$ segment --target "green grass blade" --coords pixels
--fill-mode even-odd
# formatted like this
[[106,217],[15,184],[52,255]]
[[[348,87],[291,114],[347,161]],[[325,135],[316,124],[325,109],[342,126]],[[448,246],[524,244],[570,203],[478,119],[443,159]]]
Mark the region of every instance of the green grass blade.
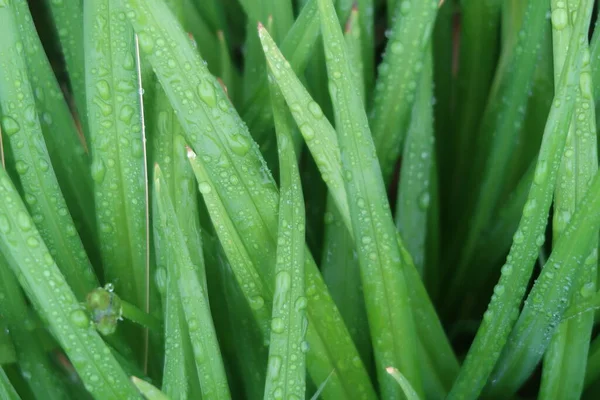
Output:
[[138,91],[138,78],[133,31],[126,21],[118,17],[122,11],[118,0],[95,0],[84,2],[85,23],[86,77],[88,113],[92,141],[91,146],[93,160],[92,171],[95,187],[100,245],[106,281],[114,283],[116,292],[123,298],[142,309],[146,309],[146,266],[147,262],[145,168],[140,99]]
[[165,394],[148,382],[142,379],[132,376],[131,380],[136,387],[144,397],[148,400],[168,400],[171,398]]
[[[451,365],[451,368],[436,371],[441,375],[452,381],[457,367],[457,362],[430,300],[410,257],[407,258],[406,265],[410,272],[406,277],[411,280],[408,286],[411,291],[411,300],[416,308],[417,324],[423,335],[437,350],[430,352],[437,365]],[[284,59],[279,60],[275,59],[274,65],[278,65],[279,69],[277,72],[281,78],[290,76],[289,80],[281,79],[285,84],[297,81]],[[329,174],[326,181],[331,192],[337,191],[339,187],[344,185],[344,180],[338,175]],[[318,147],[313,151],[326,152],[329,159],[335,159],[339,149],[336,145]],[[267,42],[269,38],[267,32],[263,30],[263,43],[271,43],[266,53],[269,58],[278,54],[272,41]],[[328,123],[321,123],[315,126],[315,132],[320,132],[322,136],[332,129]],[[296,113],[292,107],[292,114],[298,122],[298,113],[303,113],[310,117],[309,121],[314,122],[311,114],[301,108]],[[349,232],[353,231],[352,224],[341,218]],[[289,90],[287,85],[280,86],[285,96]],[[308,96],[304,104],[309,104],[310,98]],[[306,91],[300,86],[296,91]],[[274,73],[275,80],[280,79]],[[346,214],[350,215],[349,208]]]
[[204,399],[231,399],[219,346],[215,332],[208,302],[208,297],[198,276],[198,269],[204,266],[195,264],[188,250],[185,237],[170,197],[168,193],[168,187],[157,165],[154,172],[154,185],[155,197],[159,211],[160,225],[167,242],[168,259],[174,260],[169,265],[168,275],[177,278],[182,304],[193,349],[198,376]]
[[93,327],[87,314],[83,311],[79,302],[71,290],[50,254],[5,171],[0,168],[0,197],[4,200],[0,204],[0,249],[9,262],[10,266],[30,300],[48,325],[54,336],[61,345],[74,366],[89,392],[97,399],[117,398],[132,399],[137,398],[136,392],[123,371]]
[[470,285],[469,276],[469,262],[473,254],[476,242],[492,216],[497,205],[497,201],[506,185],[506,170],[512,157],[517,135],[523,123],[532,80],[541,46],[548,25],[545,16],[549,10],[546,2],[530,1],[523,17],[522,30],[515,45],[510,47],[504,52],[500,61],[486,110],[482,120],[475,147],[469,154],[476,153],[475,159],[470,167],[471,171],[466,193],[476,193],[466,200],[470,223],[459,225],[469,228],[468,233],[463,230],[464,240],[458,261],[457,270],[452,278],[448,292],[447,308],[451,309],[455,306],[457,298],[464,289]]
[[378,69],[379,74],[375,88],[373,104],[370,116],[370,120],[373,138],[378,154],[384,181],[387,185],[390,180],[401,150],[409,123],[414,102],[420,74],[423,69],[427,46],[430,38],[438,7],[438,0],[414,0],[399,2],[395,12],[395,22],[388,42],[383,60]]
[[[589,182],[597,172],[598,164],[596,125],[592,88],[585,96],[579,88],[575,107],[577,116],[572,119],[559,174],[554,203],[553,240],[558,240],[565,229],[570,217],[577,209],[588,188]],[[559,324],[545,355],[540,398],[545,399],[576,399],[581,397],[592,328],[594,319],[594,313],[589,312]],[[568,19],[569,12],[577,12],[579,1],[568,1],[565,7],[565,3],[552,2],[554,55],[555,72],[562,69],[572,29],[572,20]],[[571,268],[581,270],[574,285],[582,289],[574,290],[570,299],[570,304],[579,304],[596,291],[597,263],[591,265],[577,266]],[[591,66],[587,62],[582,68],[580,87],[585,87],[583,80],[591,78]],[[597,251],[597,244],[592,251]]]
[[[303,7],[298,17],[281,45],[283,53],[289,61],[294,71],[299,74],[303,72],[307,65],[316,43],[320,32],[319,22],[317,6],[316,0],[309,0],[307,4]],[[259,90],[250,97],[250,101],[246,102],[242,110],[243,119],[248,125],[250,131],[252,132],[258,143],[261,143],[260,133],[268,131],[272,120],[272,110],[270,104],[270,99],[266,79],[266,72],[260,76],[261,82],[259,86]]]
[[272,285],[263,281],[259,271],[254,264],[234,223],[229,217],[227,210],[217,191],[213,191],[210,178],[205,167],[193,151],[189,150],[188,157],[197,180],[199,190],[203,197],[217,234],[235,277],[251,309],[259,329],[265,340],[268,338],[271,315],[271,300],[273,296]]
[[66,0],[52,0],[45,3],[48,4],[55,26],[60,27],[58,31],[58,37],[66,65],[67,70],[72,93],[74,97],[77,113],[82,126],[82,130],[88,144],[90,143],[87,115],[85,76],[84,42],[83,35],[84,30],[83,23],[83,1],[79,0],[72,1]]
[[0,77],[0,106],[3,115],[2,120],[3,132],[8,139],[15,161],[15,165],[28,207],[39,230],[70,285],[80,300],[84,299],[86,294],[98,284],[63,197],[46,148],[41,127],[36,109],[36,105],[23,54],[19,50],[19,34],[15,13],[16,3],[9,6],[0,8],[0,22],[5,28],[5,32],[0,39],[0,56],[3,72]]
[[597,337],[591,342],[589,352],[585,374],[584,382],[584,386],[587,388],[600,377],[600,338]]
[[350,225],[349,207],[343,185],[341,162],[339,151],[338,141],[335,130],[323,113],[319,105],[315,102],[291,69],[284,67],[287,62],[266,30],[262,29],[261,39],[269,70],[279,86],[306,143],[315,161],[323,179],[329,185],[329,192],[338,207],[346,226]]
[[402,371],[416,388],[421,392],[421,382],[417,363],[416,346],[417,341],[398,244],[395,239],[395,228],[386,196],[385,186],[379,168],[364,106],[360,96],[358,85],[354,78],[347,53],[346,45],[331,0],[319,0],[319,10],[329,78],[329,88],[336,118],[342,163],[345,174],[345,185],[363,284],[370,329],[373,340],[377,374],[383,397],[399,396],[398,388],[384,369],[393,366]]
[[271,83],[271,100],[277,137],[280,169],[280,193],[279,216],[275,290],[274,295],[269,353],[269,366],[265,389],[265,399],[294,398],[304,399],[306,388],[305,379],[307,343],[304,339],[308,321],[305,315],[307,303],[305,285],[304,256],[305,212],[301,183],[292,137],[293,123],[289,115],[282,95],[275,83]]
[[385,370],[394,378],[397,383],[402,389],[407,400],[419,400],[419,396],[412,386],[410,382],[400,371],[395,368],[390,367]]
[[[598,262],[597,246],[598,232],[600,225],[600,175],[596,175],[586,195],[582,200],[569,225],[558,240],[551,255],[538,279],[534,285],[491,378],[490,393],[495,394],[509,395],[515,392],[536,367],[548,345],[552,336],[548,334],[554,331],[567,307],[569,295],[573,292],[583,292],[587,290],[585,282],[582,286],[577,286],[580,281],[579,276]],[[586,295],[589,296],[593,293],[593,289]],[[579,272],[578,267],[584,270]]]
[[434,156],[433,95],[433,77],[432,72],[433,62],[430,48],[425,60],[425,65],[422,73],[417,91],[412,117],[407,135],[403,156],[403,162],[400,174],[400,180],[396,208],[396,225],[421,276],[425,276],[425,261],[428,215],[432,195],[430,185],[430,179]]
[[183,18],[183,25],[186,31],[190,33],[198,47],[198,49],[208,64],[209,69],[214,73],[217,73],[220,64],[218,56],[219,54],[217,32],[211,29],[199,14],[197,8],[191,3],[195,0],[183,0],[185,12]]
[[[503,1],[499,0],[486,1],[472,0],[461,1],[460,61],[457,79],[457,100],[456,137],[453,146],[455,152],[454,159],[455,163],[453,181],[455,187],[465,187],[465,178],[467,174],[472,153],[475,147],[476,139],[491,88],[499,50],[500,16]],[[506,31],[503,26],[502,33]]]
[[[363,72],[364,88],[373,88],[375,79],[375,45],[376,41],[375,36],[375,16],[376,0],[357,0],[356,3],[358,11],[358,16],[361,35],[361,47]],[[369,90],[366,94],[365,105],[370,104],[373,91]]]
[[362,54],[362,42],[366,39],[363,39],[361,30],[360,19],[360,14],[357,7],[353,7],[350,12],[348,20],[346,22],[344,35],[348,52],[356,79],[360,90],[361,99],[366,103],[366,89],[364,81],[364,62]]
[[0,366],[0,398],[7,400],[20,400],[20,398],[16,391],[9,380],[4,370]]
[[[72,116],[69,109],[37,33],[28,5],[26,0],[15,0],[14,4],[16,23],[20,27],[22,42],[24,49],[23,53],[33,91],[44,138],[58,182],[64,195],[68,207],[92,260],[96,255],[94,251],[97,243],[96,236],[92,182],[90,174],[90,158],[86,153]],[[62,4],[66,9],[70,6]]]
[[573,110],[583,56],[581,50],[583,32],[587,32],[587,25],[591,11],[592,2],[587,0],[580,10],[565,64],[554,99],[552,109],[548,118],[532,184],[519,226],[515,234],[512,246],[493,296],[477,334],[448,399],[466,399],[477,398],[498,358],[500,352],[518,315],[518,309],[527,286],[541,244],[539,238],[543,238],[555,183],[570,121],[570,116]]
[[15,346],[18,365],[22,375],[28,377],[26,381],[31,390],[37,398],[67,399],[68,395],[65,388],[60,381],[41,344],[35,335],[35,322],[30,319],[23,319],[29,313],[26,302],[19,285],[2,254],[0,254],[0,316],[5,320],[13,342]]
[[[255,144],[251,141],[248,131],[239,117],[229,105],[216,80],[211,76],[179,27],[173,22],[174,18],[165,6],[159,1],[126,0],[126,11],[140,37],[141,48],[147,55],[171,102],[177,110],[188,141],[205,165],[210,181],[224,203],[229,217],[235,216],[236,228],[242,238],[254,264],[261,268],[261,276],[266,282],[275,281],[271,267],[275,260],[278,193],[273,180],[268,172]],[[306,281],[307,287],[309,328],[307,334],[310,349],[307,355],[307,366],[314,382],[323,382],[335,366],[345,364],[331,379],[325,391],[327,396],[339,398],[350,394],[368,398],[375,396],[365,370],[317,269],[312,258],[307,252]],[[194,88],[189,99],[183,86]],[[170,68],[167,62],[170,58],[179,68]],[[173,41],[177,42],[177,50],[165,44]],[[164,40],[165,45],[160,45],[158,39]],[[244,218],[237,218],[241,212]]]

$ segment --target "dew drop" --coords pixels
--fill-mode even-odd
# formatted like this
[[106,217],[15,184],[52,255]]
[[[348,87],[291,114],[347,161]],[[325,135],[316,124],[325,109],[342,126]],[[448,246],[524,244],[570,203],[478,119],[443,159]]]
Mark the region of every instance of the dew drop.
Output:
[[203,80],[198,86],[198,93],[203,102],[210,107],[216,107],[217,103],[216,95],[214,86],[207,80]]
[[316,102],[312,101],[311,101],[308,106],[308,108],[311,113],[315,118],[319,119],[323,117],[323,113],[320,107]]
[[70,317],[70,321],[76,326],[81,328],[85,328],[89,326],[89,319],[85,312],[82,310],[76,310],[71,313]]
[[207,194],[211,193],[212,189],[210,184],[206,182],[200,182],[198,188],[199,186],[199,191],[203,194]]
[[272,319],[271,324],[271,330],[276,333],[281,333],[283,332],[285,327],[284,322],[281,318],[277,317],[276,317]]
[[239,156],[243,157],[247,154],[251,146],[249,140],[240,134],[236,134],[231,137],[230,141],[230,146],[233,152]]
[[551,16],[552,26],[557,30],[561,30],[565,28],[567,26],[568,22],[568,18],[567,11],[563,8],[559,8],[552,11]]
[[149,54],[153,51],[154,47],[154,42],[150,34],[149,34],[145,32],[139,32],[138,35],[139,43],[141,50],[147,54]]
[[11,136],[15,134],[20,131],[20,126],[16,120],[11,117],[5,115],[2,119],[2,126],[5,133],[9,136]]
[[103,182],[105,177],[106,171],[105,165],[104,164],[102,160],[98,158],[98,159],[94,160],[94,161],[91,166],[91,172],[92,178],[95,182],[99,184]]
[[101,99],[105,100],[106,101],[110,100],[110,87],[107,81],[105,80],[101,80],[96,83],[96,88]]

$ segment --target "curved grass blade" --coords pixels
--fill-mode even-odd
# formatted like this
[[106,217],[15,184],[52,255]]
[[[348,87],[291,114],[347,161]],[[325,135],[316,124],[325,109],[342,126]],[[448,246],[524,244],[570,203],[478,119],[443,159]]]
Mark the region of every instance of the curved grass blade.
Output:
[[421,276],[425,276],[425,261],[428,217],[432,194],[430,184],[430,179],[433,166],[434,147],[433,100],[433,61],[430,47],[425,59],[425,65],[419,82],[412,117],[407,135],[403,156],[396,208],[396,225],[412,258],[415,265]]
[[[460,61],[456,85],[457,99],[456,136],[453,143],[455,168],[452,179],[455,187],[466,187],[465,178],[468,174],[470,167],[469,162],[472,158],[478,132],[490,92],[497,63],[499,49],[500,17],[503,1],[499,0],[484,1],[474,0],[461,1],[460,50],[459,57]],[[465,199],[457,199],[456,206],[460,206],[459,201]],[[508,31],[503,26],[502,33]]]
[[349,57],[351,60],[351,65],[360,90],[361,98],[366,105],[366,89],[364,79],[364,62],[362,54],[362,43],[363,41],[360,22],[360,14],[357,7],[353,7],[350,11],[348,20],[346,21],[344,34]]
[[[309,0],[300,13],[281,45],[282,51],[286,56],[295,72],[299,74],[303,72],[307,65],[316,43],[320,32],[317,5],[315,0]],[[270,100],[266,78],[266,73],[260,74],[261,83],[258,91],[251,96],[249,101],[246,102],[242,112],[243,119],[248,125],[249,129],[253,134],[258,143],[262,143],[261,136],[256,136],[267,133],[272,123],[272,110],[270,104]]]
[[346,225],[350,225],[349,207],[343,185],[341,162],[338,143],[335,130],[328,120],[324,116],[320,107],[312,98],[291,69],[287,67],[287,62],[266,30],[260,24],[259,28],[261,41],[269,69],[273,77],[276,81],[287,103],[307,145],[315,161],[323,179],[328,185],[330,195],[334,200]]
[[467,189],[469,193],[476,193],[473,197],[466,200],[466,209],[470,212],[469,223],[458,225],[464,227],[457,237],[464,237],[464,243],[458,256],[458,264],[448,289],[449,300],[446,304],[448,309],[453,308],[462,291],[470,285],[469,278],[470,274],[469,265],[477,241],[492,216],[497,205],[497,201],[506,184],[506,170],[513,154],[512,150],[524,118],[530,89],[538,55],[548,24],[545,17],[548,11],[548,2],[529,1],[523,18],[522,29],[518,36],[517,44],[511,47],[502,55],[485,113],[482,120],[475,151],[476,157],[470,168],[471,172]]
[[419,396],[412,386],[411,384],[401,372],[395,368],[391,367],[386,368],[386,372],[390,374],[402,389],[407,400],[419,400]]
[[15,346],[18,366],[22,375],[28,377],[26,381],[31,390],[37,398],[67,399],[69,397],[66,389],[62,384],[34,331],[35,322],[25,317],[29,313],[26,302],[19,285],[2,254],[0,252],[0,317],[6,321],[8,330]]
[[[356,0],[358,12],[358,19],[361,35],[361,44],[363,79],[365,88],[373,88],[375,79],[375,47],[376,43],[375,34],[375,16],[376,0]],[[370,104],[373,91],[369,90],[366,92],[365,105]]]
[[83,300],[88,292],[98,286],[97,281],[63,197],[45,144],[30,80],[27,74],[27,66],[22,53],[18,51],[20,39],[15,13],[16,3],[0,8],[0,23],[6,31],[0,38],[0,57],[3,72],[0,77],[0,107],[2,111],[2,125],[12,151],[19,180],[24,192],[24,197],[32,214],[35,223],[78,299]]
[[154,386],[148,382],[142,379],[132,376],[131,381],[147,400],[169,400],[169,397]]
[[[325,218],[323,253],[321,269],[325,281],[351,335],[365,365],[372,365],[372,352],[358,262],[354,248],[354,243],[352,235],[348,230],[349,220],[344,220],[333,199],[330,195],[327,199]],[[346,25],[345,37],[349,53],[355,67],[354,72],[358,74],[355,78],[360,82],[362,78],[362,49],[360,45],[360,27],[358,23],[358,11],[355,7],[351,9],[349,19]],[[365,100],[364,87],[360,97]]]
[[159,213],[160,225],[167,243],[168,258],[174,261],[169,264],[169,275],[177,278],[182,304],[193,349],[198,376],[204,399],[231,399],[224,367],[208,303],[208,297],[198,276],[198,269],[203,267],[195,265],[188,250],[185,238],[172,202],[167,191],[161,189],[168,187],[157,165],[154,172],[154,191]]
[[329,78],[329,88],[338,127],[338,137],[343,168],[345,173],[345,185],[360,268],[371,335],[373,340],[377,374],[383,397],[391,398],[399,395],[397,386],[384,369],[390,365],[398,367],[417,389],[421,392],[421,382],[417,362],[416,346],[417,340],[400,253],[395,237],[396,233],[388,203],[384,184],[375,153],[375,149],[357,82],[353,78],[345,42],[331,0],[318,0],[319,10]]
[[0,367],[0,398],[8,400],[20,400],[20,397],[12,385],[2,367]]
[[33,305],[48,325],[51,331],[66,353],[90,393],[98,400],[114,398],[125,399],[136,399],[137,394],[127,377],[91,324],[88,316],[84,311],[59,270],[27,212],[17,192],[5,171],[0,168],[0,196],[3,200],[0,204],[0,249],[8,261],[10,266]]
[[234,223],[230,218],[224,204],[216,190],[213,191],[210,178],[202,162],[198,160],[196,154],[190,149],[187,154],[197,180],[199,190],[203,197],[217,234],[235,277],[244,296],[248,302],[260,331],[266,341],[269,336],[271,314],[271,300],[273,296],[272,285],[264,282],[241,238]]
[[74,1],[66,0],[53,0],[47,2],[55,26],[60,27],[58,30],[58,37],[66,65],[72,94],[74,98],[77,112],[84,136],[88,145],[90,142],[87,114],[85,75],[83,11],[83,1],[78,0]]
[[306,353],[308,344],[304,340],[308,322],[305,315],[307,303],[305,287],[304,255],[305,211],[301,184],[292,137],[293,123],[286,108],[284,98],[275,83],[270,83],[274,120],[277,137],[280,171],[280,182],[279,215],[275,287],[271,325],[268,374],[265,386],[265,399],[294,398],[301,399],[305,397],[306,385]]
[[543,242],[548,213],[565,142],[571,115],[574,107],[576,89],[579,84],[580,71],[583,57],[582,49],[593,2],[586,0],[581,7],[569,47],[569,50],[553,102],[553,106],[547,121],[541,148],[528,198],[506,262],[502,268],[502,273],[480,327],[448,399],[473,399],[477,397],[488,379],[518,315],[518,310],[532,272],[539,248]]
[[[29,78],[34,94],[40,122],[45,141],[57,179],[81,237],[92,260],[97,245],[92,183],[90,172],[90,159],[85,149],[66,101],[49,62],[37,32],[26,0],[14,0],[13,5],[15,12],[16,24],[20,27],[24,58],[27,65]],[[51,2],[54,8],[68,8],[72,6],[63,4],[59,5]],[[83,77],[83,62],[81,61],[81,71],[77,73]],[[76,13],[76,5],[72,11]],[[66,28],[67,36],[70,28]],[[82,93],[85,100],[84,87]],[[87,115],[82,113],[82,118]]]
[[[275,184],[247,130],[240,118],[230,106],[220,88],[177,25],[168,9],[159,1],[125,0],[126,12],[140,37],[141,49],[146,53],[171,102],[179,112],[178,116],[186,134],[186,140],[199,153],[198,157],[204,164],[211,183],[221,199],[230,218],[235,217],[235,226],[254,264],[261,268],[260,273],[265,282],[274,281],[271,267],[275,260],[278,194]],[[308,251],[305,256],[309,327],[307,333],[310,349],[307,355],[307,367],[315,383],[324,381],[333,368],[339,372],[330,381],[325,391],[327,396],[334,398],[349,396],[375,398],[371,384],[358,355]],[[167,60],[173,60],[178,68],[170,68]],[[165,44],[174,42],[178,43],[176,49]],[[196,89],[186,91],[183,85]]]
[[384,182],[388,184],[401,151],[408,126],[415,99],[417,84],[420,74],[423,69],[427,46],[430,38],[438,7],[438,0],[414,0],[398,2],[395,12],[395,21],[386,49],[383,60],[378,69],[379,74],[375,88],[373,104],[370,115],[371,129],[378,156]]
[[[434,308],[415,268],[410,257],[405,257],[405,264],[410,273],[406,276],[410,281],[409,288],[413,307],[416,307],[417,326],[420,331],[420,336],[427,341],[429,348],[437,348],[429,354],[437,367],[443,367],[435,371],[447,382],[453,380],[458,368],[458,364]],[[344,180],[338,175],[336,179],[336,175],[329,175],[326,181],[331,191],[344,185]],[[280,77],[289,76],[293,78],[293,75],[287,66],[286,62],[283,60],[274,64],[279,66]],[[339,151],[338,146],[328,146],[315,149],[318,151],[327,151],[329,159],[334,159]],[[274,46],[273,42],[268,40],[268,33],[263,30],[263,42]],[[278,54],[276,50],[269,47],[265,53],[269,56]],[[351,223],[346,223],[346,227],[351,234],[354,230]],[[285,95],[288,90],[288,85],[281,85],[280,87]],[[332,129],[329,124],[321,124],[322,129]],[[295,78],[283,83],[293,83],[298,80]],[[301,109],[300,111],[306,113],[310,118],[310,114]],[[301,86],[298,91],[306,91]],[[341,217],[342,222],[347,221]],[[278,76],[274,74],[276,81]],[[349,209],[345,213],[350,214]],[[291,114],[296,117],[296,113]],[[319,131],[323,134],[323,130]]]
[[584,387],[588,388],[591,384],[595,382],[600,376],[600,338],[597,338],[592,341],[590,345],[589,354],[587,361],[587,363],[584,381]]
[[133,31],[126,20],[120,19],[120,0],[92,0],[84,3],[87,101],[92,153],[92,177],[94,181],[100,246],[106,281],[114,283],[116,292],[125,300],[144,310],[146,302],[146,266],[147,262],[146,225],[146,206],[144,148],[142,140],[142,124]]
[[191,3],[195,0],[183,0],[184,7],[185,11],[183,17],[183,25],[187,32],[189,32],[197,46],[199,51],[208,64],[209,69],[215,74],[217,73],[220,64],[219,62],[218,39],[216,35],[216,31],[211,29],[199,14],[197,8]]
[[[550,257],[530,293],[524,307],[498,362],[491,379],[492,383],[489,387],[489,394],[494,395],[501,392],[503,396],[513,394],[533,371],[543,355],[555,329],[559,323],[567,307],[569,295],[574,291],[587,291],[585,282],[582,287],[576,286],[580,281],[579,276],[598,262],[597,242],[600,225],[600,175],[596,175],[586,195],[582,200],[570,223],[558,240]],[[589,290],[588,297],[594,292]]]
[[[596,124],[592,94],[593,90],[590,86],[591,68],[589,62],[583,65],[575,107],[576,113],[572,119],[559,174],[554,203],[553,240],[559,240],[566,227],[571,215],[575,213],[588,188],[589,183],[598,170],[598,162]],[[563,322],[558,327],[546,351],[544,359],[540,399],[577,399],[581,397],[594,318],[594,313],[588,312]],[[570,1],[564,2],[552,1],[554,57],[555,71],[562,71],[573,22],[567,15],[578,11],[579,1]],[[569,274],[574,281],[575,288],[568,302],[572,305],[580,303],[596,291],[597,263],[582,266],[573,265]],[[598,252],[597,242],[592,251]],[[577,273],[580,278],[574,278],[577,269],[581,271]],[[535,343],[543,344],[544,340]],[[585,46],[583,52],[589,50]],[[555,78],[560,74],[555,72]],[[585,94],[582,89],[587,89]]]

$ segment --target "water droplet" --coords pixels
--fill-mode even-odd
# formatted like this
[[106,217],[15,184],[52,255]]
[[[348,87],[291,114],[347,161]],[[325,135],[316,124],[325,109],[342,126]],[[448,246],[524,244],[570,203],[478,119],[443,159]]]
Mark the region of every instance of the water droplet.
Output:
[[155,276],[155,282],[158,289],[161,294],[163,294],[166,292],[167,280],[167,273],[165,268],[164,268],[159,267],[156,271]]
[[20,228],[24,231],[29,231],[32,227],[31,220],[28,214],[24,211],[21,211],[17,212],[17,223]]
[[552,26],[557,30],[561,30],[565,28],[567,26],[568,22],[568,18],[567,11],[563,8],[559,8],[552,11],[551,16]]
[[531,199],[527,201],[524,207],[523,212],[524,216],[529,217],[531,217],[533,214],[537,206],[537,203],[535,199]]
[[39,243],[40,244],[38,239],[34,237],[29,237],[26,242],[27,242],[27,245],[32,248],[36,248],[39,247]]
[[308,106],[308,108],[311,113],[315,118],[319,119],[323,117],[323,113],[320,107],[316,102],[312,101],[311,101]]
[[510,264],[505,264],[501,269],[501,273],[506,276],[510,276],[512,274],[513,266]]
[[271,330],[276,333],[282,333],[284,330],[285,326],[284,322],[281,318],[277,317],[276,317],[272,319],[271,324]]
[[306,341],[302,341],[301,344],[301,350],[303,353],[307,353],[309,351],[310,347],[308,342]]
[[295,310],[298,311],[305,310],[307,306],[307,299],[305,296],[301,296],[297,298],[295,303],[294,306]]
[[391,43],[391,52],[394,54],[399,54],[403,53],[404,49],[404,45],[399,41],[398,41]]
[[91,166],[91,172],[92,178],[95,182],[99,184],[103,182],[106,173],[106,169],[104,164],[102,160],[98,158],[96,159],[95,159]]
[[200,182],[198,188],[199,186],[199,191],[203,194],[207,194],[211,193],[212,189],[210,184],[206,182]]
[[580,293],[583,298],[588,298],[592,296],[595,292],[595,286],[593,282],[589,282],[584,284],[580,290]]
[[217,104],[216,95],[214,85],[207,80],[203,80],[198,86],[198,93],[203,102],[210,107],[215,107]]
[[106,101],[110,100],[110,87],[107,81],[105,80],[101,80],[96,83],[96,88],[101,99],[105,100]]
[[82,310],[76,310],[72,312],[70,316],[70,320],[74,325],[78,327],[83,328],[89,327],[89,319],[85,312]]
[[547,177],[548,173],[548,169],[547,162],[544,160],[539,160],[535,170],[534,177],[534,182],[539,185],[543,184]]
[[304,124],[300,126],[300,128],[301,132],[305,139],[305,140],[309,141],[313,139],[315,136],[315,132],[312,128],[312,127],[307,124]]
[[232,150],[237,155],[242,157],[246,155],[250,149],[251,145],[249,140],[245,137],[239,134],[234,134],[231,138],[229,142]]
[[49,170],[49,163],[44,159],[40,159],[38,163],[39,167],[41,171],[45,172]]
[[580,87],[581,93],[583,97],[591,99],[593,90],[592,87],[592,78],[590,73],[586,71],[585,71],[581,73],[580,78]]
[[119,119],[124,122],[126,123],[130,123],[135,112],[134,108],[128,105],[126,105],[121,108],[119,115]]
[[263,297],[259,296],[255,296],[250,298],[250,305],[251,309],[255,310],[259,310],[260,309],[264,306],[265,302]]
[[29,169],[29,165],[26,163],[20,160],[15,163],[15,168],[18,174],[22,175],[26,174]]
[[11,117],[5,115],[2,119],[2,123],[3,131],[9,136],[11,136],[15,134],[20,130],[20,126],[16,120]]
[[140,32],[139,31],[138,36],[139,43],[141,50],[147,54],[149,54],[153,51],[154,47],[154,42],[150,34],[149,34],[145,32]]
[[281,357],[277,356],[271,356],[269,359],[268,372],[269,376],[273,378],[277,378],[279,375],[282,363],[282,361]]
[[430,195],[428,191],[426,190],[419,196],[418,203],[421,210],[425,211],[429,207],[430,201]]
[[5,234],[9,233],[11,229],[10,222],[6,216],[7,215],[1,214],[0,215],[0,232],[5,233]]

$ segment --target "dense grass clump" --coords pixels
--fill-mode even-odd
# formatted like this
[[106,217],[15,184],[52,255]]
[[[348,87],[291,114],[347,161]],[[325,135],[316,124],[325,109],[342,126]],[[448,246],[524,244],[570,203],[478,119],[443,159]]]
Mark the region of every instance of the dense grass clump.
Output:
[[0,399],[205,399],[367,399],[520,399],[563,400],[600,398],[600,339],[595,321],[600,304],[598,257],[600,222],[597,109],[600,97],[600,30],[595,27],[599,2],[587,0],[0,0]]

